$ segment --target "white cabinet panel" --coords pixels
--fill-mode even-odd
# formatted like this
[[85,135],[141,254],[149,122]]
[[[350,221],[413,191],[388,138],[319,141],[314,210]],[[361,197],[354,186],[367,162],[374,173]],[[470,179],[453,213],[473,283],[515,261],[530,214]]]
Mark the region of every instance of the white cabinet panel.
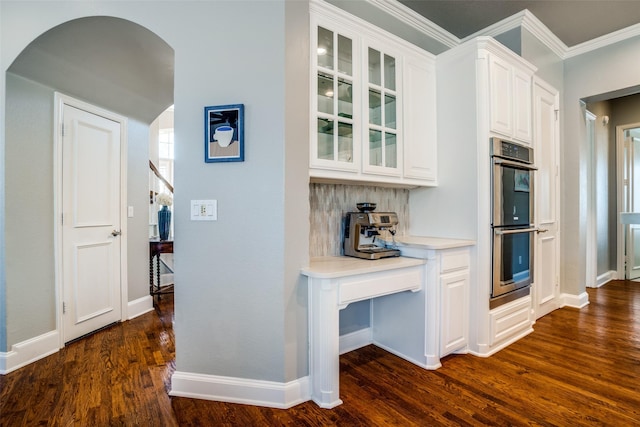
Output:
[[404,176],[410,178],[421,179],[436,183],[437,179],[437,147],[436,140],[437,136],[435,103],[436,81],[434,68],[427,62],[418,58],[407,58],[405,62],[404,73],[405,86],[411,89],[404,92],[404,110],[403,114],[404,122]]
[[442,276],[440,280],[441,292],[441,319],[440,352],[440,356],[446,355],[467,346],[468,342],[468,314],[469,310],[468,303],[469,281],[469,273],[467,269],[463,271]]
[[532,143],[532,74],[521,69],[507,60],[495,55],[489,55],[489,63],[490,127],[492,131],[517,141],[528,143]]

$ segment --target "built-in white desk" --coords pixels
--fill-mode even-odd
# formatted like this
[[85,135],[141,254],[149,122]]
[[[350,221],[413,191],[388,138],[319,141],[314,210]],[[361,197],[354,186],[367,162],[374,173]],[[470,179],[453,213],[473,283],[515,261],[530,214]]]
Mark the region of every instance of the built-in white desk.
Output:
[[302,274],[308,277],[309,312],[310,365],[311,399],[323,408],[332,408],[342,403],[339,397],[339,310],[354,302],[405,291],[420,291],[425,281],[426,260],[420,259],[399,257],[374,260],[366,260],[349,257],[321,257],[311,259],[310,265],[302,270]]

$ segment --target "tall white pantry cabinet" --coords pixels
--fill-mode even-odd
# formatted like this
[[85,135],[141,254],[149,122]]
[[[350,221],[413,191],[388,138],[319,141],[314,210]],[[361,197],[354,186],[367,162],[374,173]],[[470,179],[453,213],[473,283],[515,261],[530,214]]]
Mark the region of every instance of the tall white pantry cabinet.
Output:
[[[431,228],[462,238],[474,238],[477,242],[470,255],[469,318],[469,337],[468,352],[481,356],[487,356],[514,342],[532,331],[533,316],[531,296],[518,299],[490,310],[489,303],[491,291],[492,263],[490,137],[498,137],[526,144],[533,143],[532,82],[536,68],[491,37],[478,37],[439,55],[436,64],[437,84],[439,172],[443,186],[422,194],[422,206],[411,212],[412,218],[415,213],[427,212],[429,206],[437,206],[439,210],[450,213],[446,216],[435,216]],[[461,227],[470,235],[459,235]]]

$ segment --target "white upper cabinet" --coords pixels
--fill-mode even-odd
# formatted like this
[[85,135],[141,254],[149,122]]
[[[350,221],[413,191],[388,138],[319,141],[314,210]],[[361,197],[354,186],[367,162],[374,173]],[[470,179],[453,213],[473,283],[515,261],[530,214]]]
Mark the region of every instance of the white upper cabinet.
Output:
[[359,69],[359,58],[354,56],[354,35],[339,34],[323,26],[316,26],[313,36],[315,48],[312,52],[316,59],[314,77],[316,81],[314,85],[314,121],[311,132],[316,136],[311,138],[311,167],[325,168],[355,172],[359,170],[360,147],[354,147],[354,101],[358,97],[354,90],[354,77],[359,79],[358,75],[353,73]]
[[312,1],[311,6],[311,81],[310,178],[317,182],[356,182],[404,187],[437,186],[436,120],[435,113],[435,56],[324,2]]
[[516,63],[491,53],[489,59],[490,127],[491,131],[504,136],[510,139],[530,144],[532,140],[532,71],[522,68]]

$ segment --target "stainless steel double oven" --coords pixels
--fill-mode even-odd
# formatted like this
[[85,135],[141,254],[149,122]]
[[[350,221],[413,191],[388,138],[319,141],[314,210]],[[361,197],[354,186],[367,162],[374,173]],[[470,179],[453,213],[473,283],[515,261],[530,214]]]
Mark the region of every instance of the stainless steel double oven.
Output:
[[491,227],[493,236],[492,255],[492,290],[489,308],[494,308],[505,303],[529,294],[529,288],[533,279],[533,245],[535,228],[534,221],[534,185],[533,174],[534,168],[533,148],[496,138],[491,138],[492,188],[492,222]]

